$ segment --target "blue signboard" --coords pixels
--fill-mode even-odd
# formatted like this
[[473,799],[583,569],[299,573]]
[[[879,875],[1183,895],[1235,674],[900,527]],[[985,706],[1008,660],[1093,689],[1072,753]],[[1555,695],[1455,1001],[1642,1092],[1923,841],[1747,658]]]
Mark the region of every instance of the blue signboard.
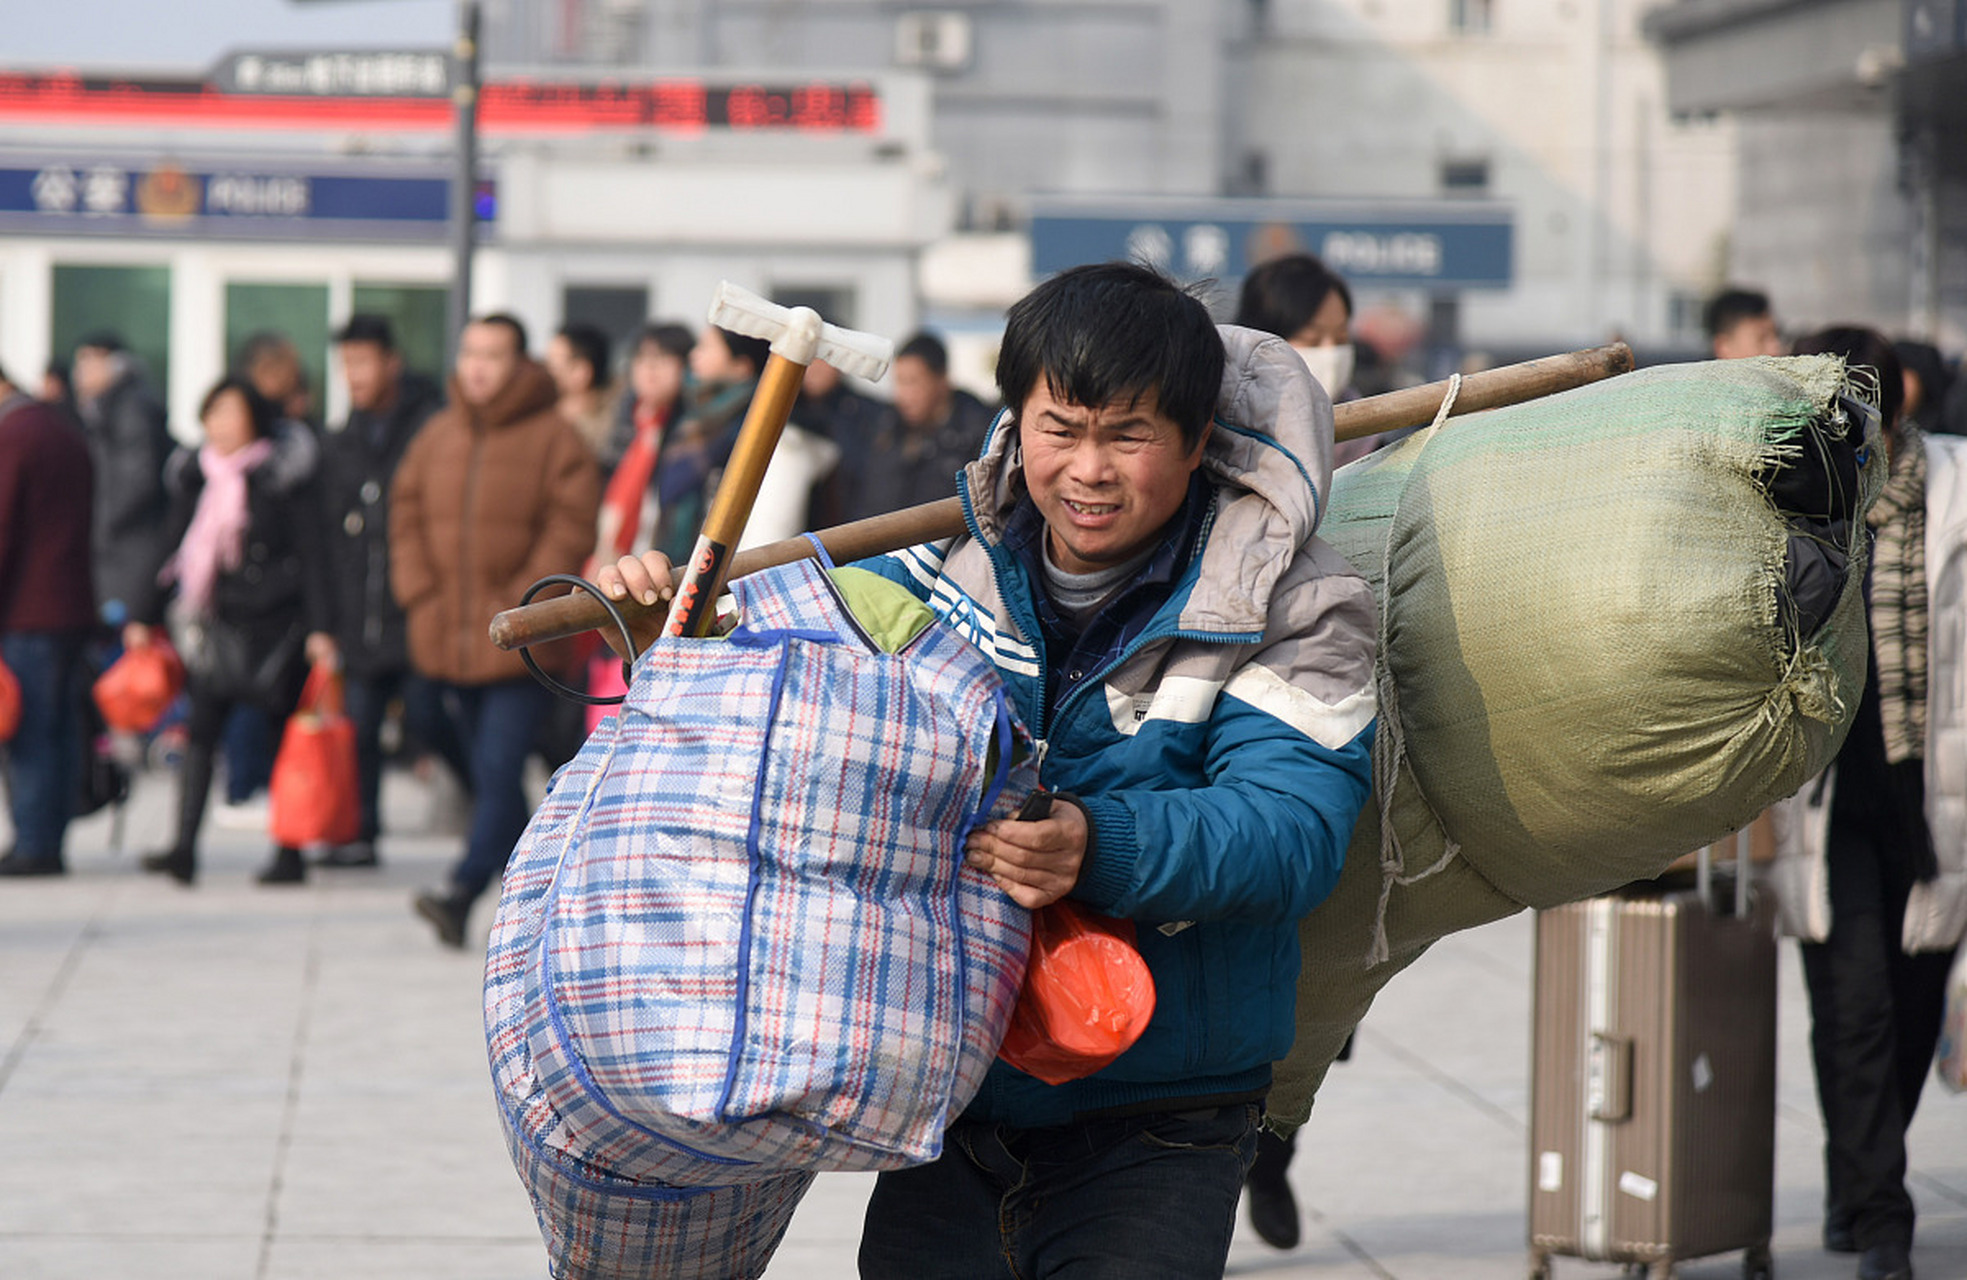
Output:
[[[428,173],[312,171],[247,163],[186,167],[168,162],[124,162],[87,158],[30,162],[0,160],[0,230],[38,234],[346,240],[439,241],[449,220],[449,178]],[[490,183],[479,184],[479,219],[489,221],[494,212]]]
[[1254,264],[1295,249],[1315,253],[1353,286],[1442,290],[1509,287],[1513,276],[1513,220],[1508,207],[1465,203],[1324,206],[1276,201],[1143,202],[1132,206],[1038,205],[1031,222],[1034,273],[1045,275],[1084,263],[1123,259],[1142,261],[1185,278],[1237,279]]

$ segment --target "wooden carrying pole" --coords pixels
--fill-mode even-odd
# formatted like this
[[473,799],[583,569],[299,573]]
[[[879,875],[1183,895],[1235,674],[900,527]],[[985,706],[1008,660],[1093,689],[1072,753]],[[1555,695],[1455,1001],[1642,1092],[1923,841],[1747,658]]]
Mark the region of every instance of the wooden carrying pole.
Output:
[[[1632,370],[1632,352],[1623,342],[1607,346],[1542,358],[1465,376],[1450,412],[1451,417],[1520,403],[1569,390]],[[965,527],[960,501],[952,497],[820,531],[816,535],[837,564],[961,534]],[[582,593],[534,603],[498,614],[491,623],[490,636],[496,647],[509,650],[611,626],[607,613],[597,601]],[[1350,440],[1430,423],[1450,385],[1443,381],[1340,404],[1334,408],[1335,439]],[[803,537],[751,548],[729,560],[730,579],[813,555],[812,544]],[[631,626],[659,615],[670,606],[622,599],[614,604]]]

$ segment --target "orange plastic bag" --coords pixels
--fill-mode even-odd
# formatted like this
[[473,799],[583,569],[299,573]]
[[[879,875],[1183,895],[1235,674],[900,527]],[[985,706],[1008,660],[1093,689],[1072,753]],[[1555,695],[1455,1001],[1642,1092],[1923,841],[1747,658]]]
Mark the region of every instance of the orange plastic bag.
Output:
[[278,847],[297,847],[317,843],[344,844],[354,841],[360,833],[360,808],[354,727],[344,713],[341,677],[331,668],[317,664],[311,669],[295,713],[288,719],[271,775],[269,800],[270,834]]
[[1033,940],[1022,988],[999,1054],[1005,1062],[1049,1084],[1057,1085],[1087,1076],[1105,1067],[1134,1044],[1147,1027],[1156,1005],[1153,979],[1136,947],[1134,922],[1098,915],[1068,899],[1060,899],[1033,914]]
[[159,722],[184,686],[185,670],[175,651],[166,643],[155,641],[128,649],[94,682],[92,694],[105,723],[112,730],[139,733],[147,732]]
[[0,742],[10,741],[18,730],[22,712],[22,700],[18,679],[4,662],[0,660]]

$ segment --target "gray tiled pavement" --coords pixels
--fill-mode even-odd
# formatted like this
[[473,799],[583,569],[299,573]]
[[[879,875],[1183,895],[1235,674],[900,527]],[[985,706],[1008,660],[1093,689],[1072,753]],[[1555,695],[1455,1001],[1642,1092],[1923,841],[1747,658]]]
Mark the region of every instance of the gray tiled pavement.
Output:
[[[381,871],[318,872],[300,889],[260,889],[250,879],[265,850],[258,837],[210,829],[202,882],[190,892],[136,872],[134,852],[110,852],[106,819],[94,817],[71,832],[72,875],[61,881],[0,884],[0,1280],[541,1280],[546,1268],[529,1209],[499,1140],[480,1046],[477,955],[441,951],[406,906],[412,888],[438,879],[456,841],[432,833],[389,838]],[[1305,1243],[1290,1255],[1273,1253],[1240,1228],[1230,1274],[1312,1280],[1507,1280],[1524,1276],[1530,926],[1524,916],[1446,941],[1390,987],[1361,1031],[1355,1061],[1334,1071],[1292,1171],[1306,1214]],[[1817,1250],[1818,1129],[1807,1054],[1807,1016],[1793,948],[1784,948],[1776,1265],[1780,1280],[1848,1278],[1854,1264]],[[1932,1088],[1912,1134],[1913,1184],[1923,1217],[1916,1261],[1923,1280],[1967,1280],[1967,1103]],[[773,1279],[850,1276],[869,1177],[827,1175],[803,1204],[770,1274]],[[128,819],[132,850],[153,845],[170,801],[167,779],[145,777]],[[422,792],[408,777],[392,776],[387,807],[400,828],[429,827]],[[1737,1257],[1686,1265],[1687,1280],[1738,1276]],[[1613,1277],[1618,1268],[1560,1261],[1559,1277]]]

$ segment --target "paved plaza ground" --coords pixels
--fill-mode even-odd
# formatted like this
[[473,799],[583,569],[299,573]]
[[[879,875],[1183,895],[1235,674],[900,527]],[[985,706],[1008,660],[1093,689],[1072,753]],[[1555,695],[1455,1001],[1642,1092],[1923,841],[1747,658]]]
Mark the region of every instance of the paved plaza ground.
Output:
[[[261,836],[209,829],[204,872],[193,890],[138,872],[135,853],[159,843],[171,802],[168,778],[144,776],[126,819],[126,852],[111,851],[108,818],[90,818],[71,831],[69,877],[0,884],[0,1280],[545,1280],[544,1250],[498,1134],[480,1036],[479,969],[490,904],[480,905],[467,952],[443,951],[407,905],[415,887],[439,882],[456,838],[435,833],[422,791],[407,775],[390,777],[387,811],[406,835],[387,838],[380,870],[319,872],[298,889],[259,888],[250,877],[266,855]],[[1525,915],[1447,940],[1391,985],[1360,1032],[1353,1062],[1334,1069],[1291,1172],[1306,1216],[1303,1246],[1280,1255],[1240,1226],[1229,1274],[1296,1280],[1522,1280],[1525,1267],[1531,920]],[[1808,1011],[1793,947],[1784,946],[1781,986],[1776,1271],[1779,1280],[1849,1278],[1855,1261],[1819,1251],[1820,1135],[1807,1051]],[[1922,1216],[1915,1262],[1922,1280],[1967,1280],[1967,1102],[1933,1085],[1912,1133],[1912,1188]],[[868,1177],[826,1174],[801,1206],[770,1278],[851,1277]],[[1685,1266],[1686,1280],[1739,1276],[1738,1254]],[[1615,1277],[1619,1268],[1560,1260],[1558,1277]]]

